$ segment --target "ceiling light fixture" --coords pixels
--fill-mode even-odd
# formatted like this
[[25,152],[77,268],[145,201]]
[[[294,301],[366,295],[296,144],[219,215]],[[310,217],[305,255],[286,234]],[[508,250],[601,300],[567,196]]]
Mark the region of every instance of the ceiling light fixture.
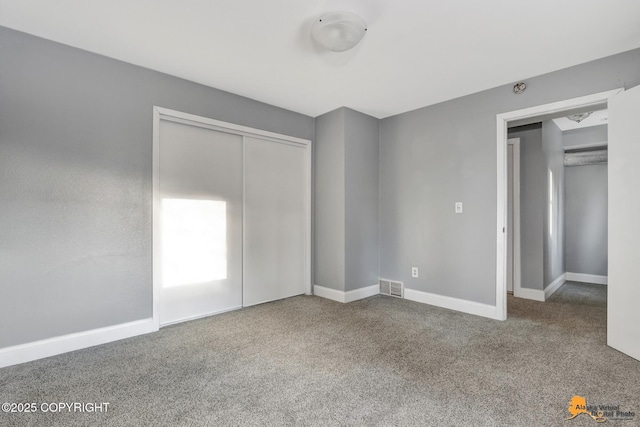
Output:
[[342,52],[350,49],[357,45],[364,36],[367,30],[366,22],[360,16],[347,12],[330,12],[317,19],[313,24],[311,30],[311,35],[316,42],[323,47],[331,51],[338,52]]
[[574,114],[566,117],[568,118],[568,119],[576,122],[579,123],[588,117],[593,113],[591,112],[586,112],[582,113]]

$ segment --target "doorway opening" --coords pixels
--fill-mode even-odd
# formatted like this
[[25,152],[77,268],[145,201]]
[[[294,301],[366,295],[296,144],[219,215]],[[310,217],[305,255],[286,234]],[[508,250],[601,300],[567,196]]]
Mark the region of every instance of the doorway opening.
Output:
[[[507,285],[508,253],[507,228],[508,212],[508,165],[507,161],[508,149],[508,127],[528,124],[568,115],[606,108],[609,98],[623,91],[623,88],[572,99],[505,113],[497,115],[497,208],[496,283],[496,309],[499,318],[503,320],[507,319]],[[549,205],[554,208],[553,202]]]
[[[540,301],[562,301],[566,303],[606,306],[607,262],[607,220],[608,214],[607,191],[607,140],[607,110],[603,109],[579,115],[578,122],[569,119],[565,116],[525,125],[508,127],[507,165],[508,200],[507,217],[507,290],[516,297]],[[519,147],[521,156],[513,156],[513,147]],[[589,283],[598,285],[588,293]],[[521,248],[522,258],[513,252]],[[522,171],[522,176],[513,171],[518,168]],[[514,195],[514,189],[520,190],[520,195]],[[515,239],[521,243],[514,246]],[[590,301],[593,296],[598,302]],[[581,284],[585,285],[582,293]]]

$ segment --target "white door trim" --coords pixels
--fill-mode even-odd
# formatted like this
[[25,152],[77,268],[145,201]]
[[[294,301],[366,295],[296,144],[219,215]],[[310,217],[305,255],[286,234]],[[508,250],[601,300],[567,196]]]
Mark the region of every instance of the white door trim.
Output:
[[275,142],[300,146],[305,149],[306,188],[305,203],[305,268],[305,294],[312,295],[311,277],[311,141],[308,140],[221,121],[161,107],[153,106],[153,142],[152,165],[153,205],[152,222],[152,236],[153,312],[152,317],[154,326],[159,329],[160,325],[159,309],[160,305],[160,285],[162,277],[162,271],[160,259],[161,252],[160,215],[161,206],[159,193],[160,173],[159,167],[160,153],[160,121],[165,120],[234,134],[242,136],[251,136]]
[[601,105],[607,103],[608,99],[624,90],[622,87],[621,88],[557,102],[532,107],[498,114],[496,115],[497,135],[497,208],[496,231],[496,310],[501,320],[506,320],[507,316],[506,289],[506,260],[507,256],[506,235],[504,231],[506,227],[507,205],[506,201],[507,193],[507,159],[506,155],[507,135],[507,128],[508,122],[527,118],[556,113],[570,109]]
[[522,293],[521,280],[521,241],[520,192],[520,138],[512,138],[507,140],[507,144],[513,146],[513,231],[513,295],[520,298]]

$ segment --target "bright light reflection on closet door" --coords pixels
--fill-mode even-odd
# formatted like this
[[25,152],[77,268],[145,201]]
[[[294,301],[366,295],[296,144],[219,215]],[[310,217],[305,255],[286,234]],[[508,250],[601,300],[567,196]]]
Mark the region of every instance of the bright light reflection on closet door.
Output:
[[227,251],[226,202],[222,201],[183,199],[162,199],[162,229],[163,287],[167,288],[227,279]]

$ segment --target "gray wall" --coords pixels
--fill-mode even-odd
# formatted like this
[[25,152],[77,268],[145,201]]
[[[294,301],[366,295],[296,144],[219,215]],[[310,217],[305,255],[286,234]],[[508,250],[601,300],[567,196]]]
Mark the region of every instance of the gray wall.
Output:
[[[513,83],[385,119],[381,121],[380,160],[380,223],[381,235],[380,276],[403,280],[408,288],[494,305],[496,276],[496,114],[581,96],[621,87],[629,88],[640,84],[640,50],[636,50],[525,80],[529,88],[523,95],[515,95],[512,91]],[[464,201],[464,213],[458,216],[454,213],[454,201]],[[421,267],[419,279],[411,279],[411,265]]]
[[152,183],[152,107],[156,105],[239,124],[309,139],[313,138],[314,122],[312,118],[183,80],[0,27],[0,200],[0,341],[0,348],[151,317],[152,306],[151,245]]
[[316,269],[315,284],[342,291],[347,291],[377,284],[379,247],[378,243],[379,159],[379,120],[348,108],[341,108],[316,118],[315,197],[315,265]]
[[315,157],[314,161],[315,179],[314,187],[315,191],[315,209],[314,224],[315,247],[314,256],[315,278],[314,284],[338,290],[344,290],[345,282],[345,184],[345,135],[344,131],[345,115],[345,109],[338,109],[315,118]]
[[545,170],[545,178],[544,223],[544,289],[565,272],[565,260],[564,255],[565,237],[565,225],[564,221],[565,213],[565,193],[564,154],[562,132],[554,122],[550,120],[542,123],[542,146],[546,161]]
[[510,129],[508,134],[508,138],[520,138],[520,190],[521,264],[521,287],[542,290],[544,282],[544,238],[543,219],[545,212],[545,158],[542,148],[542,130],[541,123]]
[[[565,167],[565,199],[566,203],[565,216],[565,228],[566,232],[565,255],[567,272],[607,276],[608,250],[608,232],[607,228],[608,214],[608,164]],[[597,143],[606,143],[608,139],[608,125],[602,125],[563,132],[563,143],[565,147]]]
[[[183,80],[0,27],[0,225],[0,325],[0,347],[147,318],[151,315],[151,161],[152,105],[157,105],[226,121],[309,139],[314,137],[314,122],[312,118]],[[527,80],[528,90],[522,95],[513,95],[510,84],[385,119],[380,124],[380,276],[406,281],[408,288],[495,305],[496,132],[495,115],[499,113],[621,87],[629,88],[640,84],[640,50],[636,50]],[[464,201],[464,215],[454,215],[454,201]],[[319,168],[320,150],[316,147],[316,185],[323,175]],[[420,279],[410,279],[410,266],[420,266]],[[320,206],[316,206],[316,233],[318,229]],[[323,134],[320,119],[317,134]],[[316,264],[316,279],[321,270]]]
[[601,125],[599,126],[594,126],[566,131],[563,132],[563,143],[564,147],[570,147],[580,145],[600,143],[606,143],[608,139],[608,125]]
[[607,276],[608,253],[607,249],[608,193],[607,185],[608,181],[607,171],[608,165],[604,164],[565,167],[566,183],[566,209],[565,213],[566,229],[566,245],[565,249],[566,267],[567,272],[596,275]]
[[346,176],[345,184],[346,192],[345,228],[346,234],[345,252],[346,258],[346,291],[377,284],[378,280],[379,250],[378,233],[379,225],[378,214],[379,192],[379,120],[375,118],[347,108],[345,114],[345,154]]

